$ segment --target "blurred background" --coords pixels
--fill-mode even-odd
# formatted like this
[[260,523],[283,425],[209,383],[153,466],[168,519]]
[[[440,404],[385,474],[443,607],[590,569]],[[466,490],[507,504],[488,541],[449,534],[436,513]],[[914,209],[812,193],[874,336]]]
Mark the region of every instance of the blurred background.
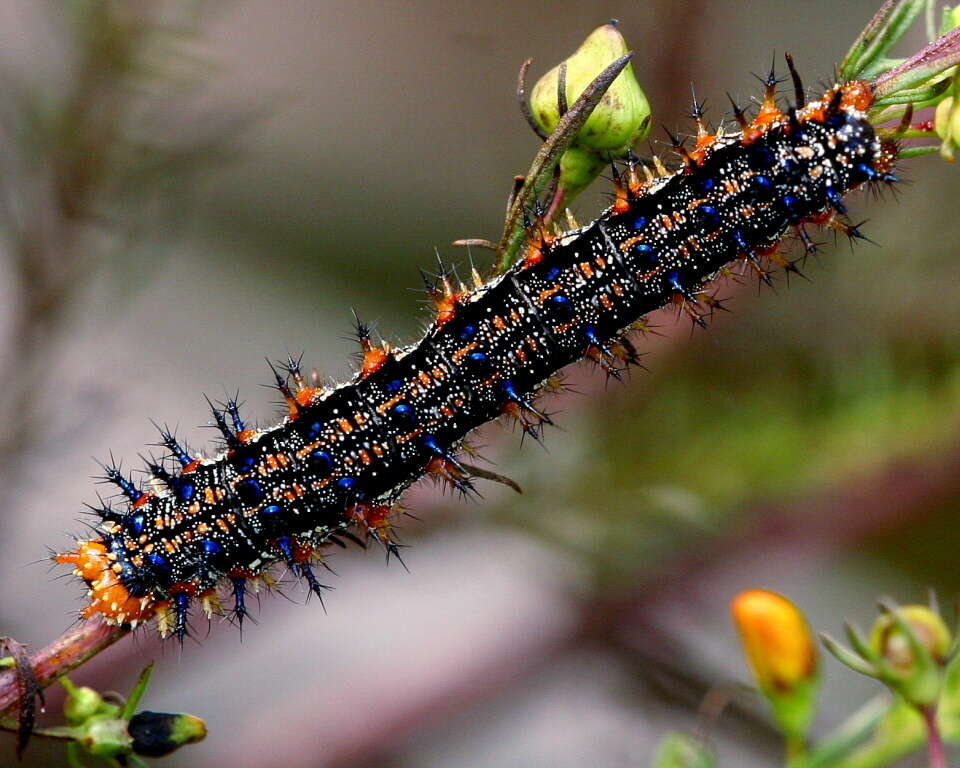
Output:
[[[957,171],[934,157],[905,163],[897,195],[852,198],[852,215],[876,244],[829,243],[801,280],[758,291],[752,280],[723,287],[732,311],[696,333],[668,311],[654,318],[661,335],[639,341],[648,368],[620,386],[585,365],[569,372],[576,391],[551,404],[561,428],[546,433],[546,451],[495,424],[479,433],[484,454],[525,489],[522,497],[488,483],[482,503],[464,503],[424,483],[407,496],[416,518],[401,522],[408,573],[376,549],[333,552],[327,615],[294,584],[265,599],[242,637],[223,621],[179,651],[147,633],[122,641],[73,674],[75,682],[126,692],[148,659],[158,663],[144,707],[197,714],[210,726],[208,740],[164,760],[167,766],[643,766],[668,730],[701,728],[730,766],[774,765],[782,749],[759,698],[742,685],[749,678],[727,613],[738,590],[762,586],[791,596],[818,630],[840,631],[844,618],[870,623],[877,595],[915,603],[933,586],[948,604],[960,594],[960,281]],[[305,352],[304,363],[340,380],[352,373],[351,306],[395,343],[415,340],[426,320],[416,269],[433,265],[433,249],[462,266],[467,255],[448,244],[458,237],[498,238],[512,177],[526,170],[539,144],[516,108],[515,84],[520,62],[532,55],[531,84],[606,19],[618,17],[658,124],[686,131],[691,81],[714,121],[727,120],[725,91],[746,102],[775,52],[791,51],[809,84],[823,83],[880,1],[684,0],[574,4],[249,0],[138,2],[1,0],[0,5],[0,298],[0,584],[0,631],[38,649],[69,627],[84,590],[47,568],[47,549],[69,547],[85,502],[96,502],[94,457],[120,457],[129,468],[157,437],[148,419],[171,423],[196,448],[211,439],[202,392],[216,399],[239,387],[247,416],[270,424],[276,411],[263,358]],[[827,659],[819,732],[852,711],[878,687]],[[62,746],[36,740],[23,765],[62,765]],[[603,181],[575,205],[582,222],[603,209]],[[722,714],[705,717],[702,703],[711,691],[732,699]]]

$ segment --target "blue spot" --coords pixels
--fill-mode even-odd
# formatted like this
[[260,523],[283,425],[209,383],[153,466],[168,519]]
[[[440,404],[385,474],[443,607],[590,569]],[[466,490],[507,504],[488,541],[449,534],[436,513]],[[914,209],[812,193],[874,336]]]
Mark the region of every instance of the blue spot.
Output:
[[124,520],[125,527],[129,527],[134,533],[139,534],[142,532],[145,520],[143,514],[136,514],[126,517]]
[[319,474],[325,476],[332,470],[333,463],[331,457],[326,451],[320,450],[315,450],[309,454],[308,461],[313,469]]
[[797,201],[795,197],[791,195],[784,195],[783,200],[783,204],[787,209],[791,209],[795,206]]
[[351,489],[355,483],[355,478],[351,477],[343,477],[337,481],[337,486],[341,489],[347,491]]
[[721,217],[714,207],[707,205],[703,205],[698,208],[705,220],[705,224],[710,227],[710,232],[721,225]]
[[559,295],[552,295],[550,300],[560,319],[564,321],[569,321],[574,316],[574,310],[566,296]]
[[644,244],[640,244],[633,247],[635,252],[642,255],[649,264],[655,264],[658,259],[658,255],[651,246]]
[[252,470],[255,465],[255,458],[251,456],[235,456],[230,459],[232,465],[236,470],[237,472],[242,473]]
[[263,497],[263,492],[258,482],[253,479],[244,479],[236,485],[235,489],[243,504],[249,508],[257,504]]
[[749,248],[743,236],[742,232],[738,228],[732,232],[732,236],[739,249],[745,252],[749,252]]
[[469,355],[469,359],[475,362],[482,362],[486,360],[486,355],[481,352],[474,352]]
[[638,216],[635,221],[633,225],[634,229],[638,230],[644,227],[647,223],[647,218],[643,216]]
[[769,148],[759,144],[755,144],[750,147],[749,152],[751,158],[756,165],[762,168],[769,168],[774,164],[775,158],[773,153]]
[[765,189],[770,189],[772,186],[772,181],[767,177],[763,175],[758,174],[753,177],[753,182],[759,187]]
[[443,457],[445,453],[437,444],[434,436],[430,435],[423,435],[422,440],[423,444],[432,452]]
[[318,421],[311,424],[308,430],[308,437],[315,438],[319,436],[322,430],[322,423]]
[[864,163],[858,163],[856,166],[856,170],[863,175],[869,180],[874,179],[877,175],[876,171]]
[[713,189],[715,185],[715,179],[708,177],[702,181],[702,187],[705,191],[709,191]]
[[192,499],[195,492],[195,487],[193,483],[187,481],[181,480],[177,482],[176,489],[176,493],[177,499],[181,502],[188,502]]
[[600,347],[601,345],[594,328],[591,326],[586,326],[584,329],[584,333],[586,337],[591,344],[595,346]]
[[170,571],[170,566],[166,559],[162,555],[155,553],[151,553],[146,556],[146,560],[150,567],[154,570],[162,572]]
[[554,266],[546,273],[545,278],[546,280],[551,282],[557,280],[555,279],[559,276],[561,271],[558,267]]
[[402,386],[402,381],[398,379],[394,379],[388,383],[385,387],[385,391],[388,393],[392,393],[398,391]]
[[216,554],[222,551],[221,546],[214,540],[207,539],[200,542],[204,555],[211,556]]
[[463,341],[467,341],[472,337],[475,332],[475,326],[471,324],[466,324],[460,334],[460,339]]
[[274,504],[272,504],[267,506],[260,510],[260,514],[269,516],[279,514],[281,511],[281,506]]
[[414,414],[412,407],[410,405],[401,403],[395,406],[392,410],[397,416],[405,420],[410,420]]
[[680,277],[678,272],[671,272],[668,276],[669,283],[673,289],[683,294],[684,290],[680,281]]
[[826,196],[828,200],[835,209],[841,215],[846,213],[846,207],[842,202],[841,196],[834,187],[830,186],[826,188]]

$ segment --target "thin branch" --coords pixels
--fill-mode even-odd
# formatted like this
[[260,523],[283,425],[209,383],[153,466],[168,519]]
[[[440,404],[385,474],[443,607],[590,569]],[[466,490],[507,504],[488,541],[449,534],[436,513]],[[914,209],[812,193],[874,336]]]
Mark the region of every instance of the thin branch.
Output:
[[[40,688],[47,687],[63,675],[75,668],[128,634],[130,630],[112,626],[96,620],[90,620],[67,632],[45,648],[30,657],[30,664]],[[13,670],[0,674],[0,713],[5,712],[17,703],[19,692],[16,671]]]

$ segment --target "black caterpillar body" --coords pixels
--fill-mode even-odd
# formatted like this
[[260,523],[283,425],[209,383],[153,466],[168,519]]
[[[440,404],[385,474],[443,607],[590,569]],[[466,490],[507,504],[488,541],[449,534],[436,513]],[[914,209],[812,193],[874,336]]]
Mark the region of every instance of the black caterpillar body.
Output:
[[472,430],[506,412],[514,415],[534,438],[547,418],[532,402],[546,380],[563,367],[588,355],[615,374],[617,360],[631,362],[635,354],[621,332],[647,313],[674,301],[692,313],[712,300],[701,288],[730,262],[740,258],[766,276],[760,260],[791,267],[775,250],[789,228],[809,222],[828,223],[847,232],[842,196],[869,181],[891,181],[892,148],[880,140],[864,114],[871,96],[865,83],[852,83],[829,90],[821,100],[784,115],[766,101],[755,121],[734,136],[701,138],[679,172],[641,182],[633,174],[618,191],[617,203],[589,225],[551,238],[532,234],[524,258],[504,274],[468,291],[437,291],[438,319],[416,345],[393,351],[375,348],[364,337],[364,367],[353,382],[330,391],[307,386],[296,367],[277,379],[291,412],[279,425],[262,431],[246,430],[232,402],[214,413],[227,444],[223,455],[213,460],[190,457],[167,432],[163,439],[180,469],[150,466],[158,484],[143,492],[110,467],[106,474],[129,499],[128,510],[102,510],[104,536],[80,542],[77,551],[56,556],[89,583],[91,601],[81,614],[128,626],[157,617],[162,634],[172,631],[183,640],[190,603],[199,598],[208,612],[216,610],[216,589],[225,582],[234,592],[236,616],[243,619],[245,584],[281,561],[318,593],[321,588],[310,566],[324,546],[358,528],[389,544],[388,513],[404,489],[430,471],[468,492],[475,476],[491,476],[464,461],[463,441]]

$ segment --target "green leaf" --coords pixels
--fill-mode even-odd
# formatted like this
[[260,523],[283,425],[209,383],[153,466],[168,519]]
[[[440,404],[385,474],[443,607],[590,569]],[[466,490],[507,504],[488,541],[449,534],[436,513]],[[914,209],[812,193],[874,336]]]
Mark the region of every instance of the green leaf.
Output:
[[855,41],[841,64],[839,71],[840,77],[845,80],[861,78],[871,65],[884,56],[901,38],[931,0],[886,0]]
[[936,76],[960,62],[960,28],[956,28],[931,43],[897,67],[877,78],[873,84],[875,94],[878,100],[888,99],[895,94],[911,89],[918,89],[930,83]]
[[127,700],[122,713],[123,720],[130,720],[136,712],[140,701],[147,688],[153,669],[153,662],[150,662],[142,671],[136,683]]

